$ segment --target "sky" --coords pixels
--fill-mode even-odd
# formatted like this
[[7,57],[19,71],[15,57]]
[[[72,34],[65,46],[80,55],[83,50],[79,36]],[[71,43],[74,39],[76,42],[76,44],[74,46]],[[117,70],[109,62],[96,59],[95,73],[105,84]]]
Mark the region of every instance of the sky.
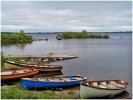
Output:
[[131,31],[132,29],[132,2],[130,1],[2,1],[1,4],[2,4],[1,11],[1,31],[6,32],[16,32],[20,30],[24,30],[26,32],[53,32],[72,31],[79,31],[86,30],[89,32],[104,32],[125,31]]

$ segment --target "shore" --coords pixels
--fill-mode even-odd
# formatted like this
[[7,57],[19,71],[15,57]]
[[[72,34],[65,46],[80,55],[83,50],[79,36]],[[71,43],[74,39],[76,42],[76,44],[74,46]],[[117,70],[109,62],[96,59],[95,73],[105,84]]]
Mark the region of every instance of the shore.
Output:
[[[42,90],[38,91],[34,90],[30,90],[30,91],[22,89],[20,81],[19,83],[17,83],[13,85],[7,85],[1,86],[1,98],[4,99],[45,99],[43,98],[48,99],[80,99],[80,91],[79,87],[74,89],[71,88],[67,89],[68,88],[61,90],[63,91],[55,90]],[[130,98],[128,92],[124,91],[126,92],[124,92],[114,97],[109,97],[107,98],[106,96],[106,99],[131,99],[131,96]]]
[[[18,82],[14,83],[16,84],[5,85],[7,84],[2,84],[3,86],[1,88],[1,95],[2,99],[45,99],[43,98],[48,99],[80,99],[80,89],[78,85],[76,88],[71,87],[73,88],[66,88],[62,90],[58,91],[60,90],[43,90],[39,91],[33,90],[31,91],[22,89],[21,82],[20,81]],[[125,91],[125,92],[117,96],[113,97],[114,100],[114,98],[119,99],[125,99],[129,98],[128,99],[132,97],[129,97],[129,93]],[[38,77],[43,76],[41,73],[40,76],[39,75],[39,74],[35,77]],[[61,71],[60,73],[53,73],[55,74],[59,74],[59,75],[61,74],[62,75]]]

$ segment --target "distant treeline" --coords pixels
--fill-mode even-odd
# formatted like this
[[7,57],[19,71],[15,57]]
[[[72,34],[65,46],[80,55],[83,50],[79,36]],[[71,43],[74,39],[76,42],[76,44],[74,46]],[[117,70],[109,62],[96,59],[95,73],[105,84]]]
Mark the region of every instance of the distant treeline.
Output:
[[62,34],[58,34],[57,36],[57,40],[58,38],[65,39],[87,39],[91,38],[90,39],[94,38],[103,39],[101,38],[106,39],[110,38],[108,34],[102,34],[96,33],[98,34],[94,33],[83,32],[85,31],[81,32],[65,32]]
[[4,45],[12,44],[23,43],[31,42],[32,40],[32,36],[30,35],[25,34],[23,30],[21,30],[21,31],[16,33],[10,32],[1,32],[1,44]]

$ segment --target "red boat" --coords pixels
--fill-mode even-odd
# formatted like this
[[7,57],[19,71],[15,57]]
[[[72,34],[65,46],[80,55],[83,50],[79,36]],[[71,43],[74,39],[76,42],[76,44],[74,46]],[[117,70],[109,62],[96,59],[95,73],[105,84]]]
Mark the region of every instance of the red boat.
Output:
[[32,76],[38,73],[39,71],[35,69],[17,69],[19,70],[14,70],[2,71],[1,74],[1,81],[4,81],[15,80],[28,77]]

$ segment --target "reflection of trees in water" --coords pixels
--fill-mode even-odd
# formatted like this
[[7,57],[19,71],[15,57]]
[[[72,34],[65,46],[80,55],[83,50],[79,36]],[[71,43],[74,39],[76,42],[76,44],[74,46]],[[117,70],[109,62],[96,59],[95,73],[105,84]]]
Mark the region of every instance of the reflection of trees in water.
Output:
[[8,47],[15,46],[21,48],[23,50],[24,49],[26,45],[32,44],[32,42],[25,42],[23,43],[16,43],[18,44],[14,43],[10,43],[1,45],[3,47]]

